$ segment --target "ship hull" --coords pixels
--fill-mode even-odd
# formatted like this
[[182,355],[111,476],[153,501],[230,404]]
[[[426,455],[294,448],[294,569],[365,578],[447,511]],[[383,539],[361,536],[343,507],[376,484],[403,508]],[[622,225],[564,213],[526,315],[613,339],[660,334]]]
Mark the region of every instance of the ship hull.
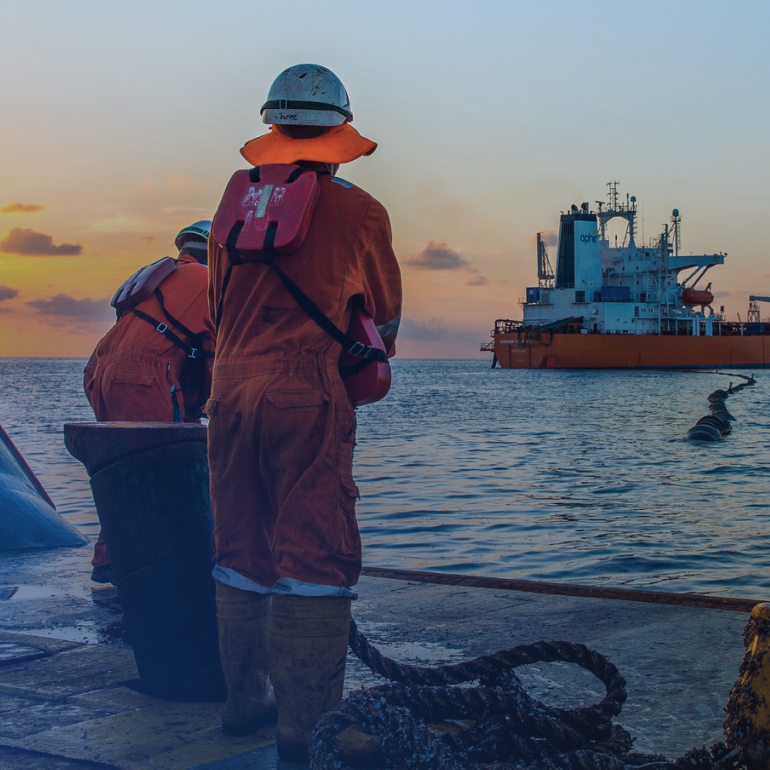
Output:
[[770,366],[770,336],[763,335],[741,336],[696,336],[553,333],[542,332],[537,336],[527,339],[515,333],[499,334],[494,335],[494,351],[497,362],[503,368],[526,369],[647,369],[719,368],[758,368]]

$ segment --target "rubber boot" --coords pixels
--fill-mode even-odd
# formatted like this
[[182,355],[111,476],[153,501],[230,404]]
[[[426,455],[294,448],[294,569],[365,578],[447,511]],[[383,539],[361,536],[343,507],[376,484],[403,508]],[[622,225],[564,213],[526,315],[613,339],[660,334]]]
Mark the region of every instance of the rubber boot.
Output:
[[271,596],[234,588],[216,581],[216,598],[217,620],[221,661],[227,687],[227,700],[222,712],[222,730],[226,735],[240,736],[252,733],[261,726],[276,720],[275,698],[269,680],[269,630],[271,606]]
[[278,709],[278,722],[276,736],[278,756],[286,761],[307,762],[311,733],[322,716],[336,707],[342,696],[344,680],[350,617],[351,599],[342,597],[274,596],[271,620],[271,673]]

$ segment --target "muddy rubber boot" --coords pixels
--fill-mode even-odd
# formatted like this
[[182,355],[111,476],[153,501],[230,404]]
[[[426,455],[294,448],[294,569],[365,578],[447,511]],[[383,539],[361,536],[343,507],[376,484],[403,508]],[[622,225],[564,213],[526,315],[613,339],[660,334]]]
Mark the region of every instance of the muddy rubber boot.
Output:
[[334,709],[342,698],[350,620],[350,598],[341,597],[273,596],[270,638],[271,652],[271,673],[278,709],[278,722],[276,736],[278,756],[286,761],[307,762],[311,734],[316,724],[324,714]]
[[269,631],[271,604],[271,596],[234,588],[216,581],[216,604],[221,663],[227,685],[227,700],[222,712],[222,730],[226,735],[239,736],[250,734],[263,725],[275,721],[276,717],[275,697],[269,682]]

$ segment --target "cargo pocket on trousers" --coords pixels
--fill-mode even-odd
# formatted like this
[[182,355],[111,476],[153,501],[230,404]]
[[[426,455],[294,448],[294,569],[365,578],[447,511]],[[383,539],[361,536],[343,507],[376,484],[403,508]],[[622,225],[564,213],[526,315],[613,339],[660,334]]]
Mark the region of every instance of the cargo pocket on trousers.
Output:
[[265,394],[266,400],[263,414],[261,448],[267,452],[266,461],[276,468],[286,469],[309,468],[318,456],[323,446],[327,428],[328,407],[329,397],[323,390],[313,389],[270,391]]
[[361,539],[355,513],[355,506],[356,500],[360,499],[360,492],[352,477],[346,474],[340,475],[341,492],[339,498],[340,532],[340,541],[339,550],[341,555],[351,558],[359,558],[361,554]]
[[226,463],[229,456],[229,442],[222,432],[227,427],[222,425],[223,415],[217,411],[222,397],[211,394],[204,407],[204,415],[208,418],[207,435],[209,466],[209,474],[218,474],[220,470]]
[[298,541],[305,543],[322,554],[334,557],[353,558],[360,555],[361,547],[360,535],[355,515],[355,502],[360,496],[359,491],[351,476],[345,474],[336,476],[326,476],[316,488],[303,490],[298,501],[295,535]]
[[152,387],[154,380],[153,376],[141,372],[131,371],[117,371],[112,373],[111,377],[111,381],[116,384],[148,387]]

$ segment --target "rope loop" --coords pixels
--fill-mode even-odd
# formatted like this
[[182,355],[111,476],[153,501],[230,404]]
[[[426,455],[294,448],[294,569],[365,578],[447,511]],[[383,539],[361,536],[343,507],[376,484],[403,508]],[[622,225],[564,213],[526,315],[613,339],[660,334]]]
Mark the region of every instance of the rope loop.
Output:
[[[387,684],[354,691],[318,723],[311,739],[310,756],[312,770],[348,770],[337,748],[338,735],[349,726],[380,739],[384,767],[402,770],[725,770],[737,767],[733,753],[728,755],[723,744],[714,744],[710,752],[695,748],[674,763],[663,756],[631,752],[633,739],[628,731],[611,719],[619,714],[626,699],[625,679],[607,658],[581,644],[558,641],[522,645],[459,663],[434,667],[412,666],[387,658],[368,641],[351,618],[349,648],[373,672],[389,680]],[[541,662],[568,662],[587,669],[605,684],[606,696],[597,704],[570,709],[551,707],[528,695],[514,670],[519,666]],[[463,730],[438,735],[429,730],[429,724],[448,721],[461,723]]]

